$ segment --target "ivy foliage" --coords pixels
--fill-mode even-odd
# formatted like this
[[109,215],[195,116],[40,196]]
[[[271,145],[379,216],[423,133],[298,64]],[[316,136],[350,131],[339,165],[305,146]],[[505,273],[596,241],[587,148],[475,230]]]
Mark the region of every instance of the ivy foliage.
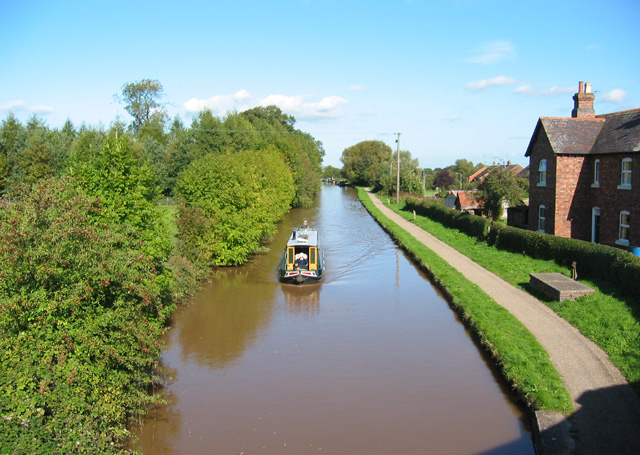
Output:
[[158,398],[147,393],[159,380],[152,374],[160,351],[158,340],[173,305],[164,305],[153,261],[145,254],[137,232],[124,224],[112,226],[96,216],[105,208],[98,200],[84,196],[71,179],[53,179],[39,183],[10,202],[6,199],[0,201],[0,371],[0,453],[119,453],[128,434],[126,424],[131,416],[143,413],[146,406]]
[[179,211],[178,223],[182,239],[196,261],[208,265],[238,265],[248,261],[251,255],[260,249],[261,241],[274,233],[276,223],[290,208],[295,195],[295,189],[292,174],[281,153],[273,145],[262,150],[220,154],[209,154],[193,162],[183,173],[177,183],[177,190],[184,202]]

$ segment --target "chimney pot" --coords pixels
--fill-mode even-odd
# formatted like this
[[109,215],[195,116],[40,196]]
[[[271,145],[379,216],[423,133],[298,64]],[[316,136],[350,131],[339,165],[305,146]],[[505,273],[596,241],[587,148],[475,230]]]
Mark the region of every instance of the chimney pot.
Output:
[[579,91],[573,96],[574,102],[574,108],[571,113],[572,118],[595,118],[595,111],[593,107],[595,96],[591,91],[591,83],[586,83],[586,88],[584,81],[579,81]]

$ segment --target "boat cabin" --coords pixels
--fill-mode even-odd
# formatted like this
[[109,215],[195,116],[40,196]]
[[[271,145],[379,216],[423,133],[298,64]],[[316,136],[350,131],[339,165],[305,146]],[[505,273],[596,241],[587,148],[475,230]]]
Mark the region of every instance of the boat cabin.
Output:
[[313,271],[318,270],[319,261],[318,240],[318,233],[315,229],[309,228],[302,228],[298,229],[293,229],[292,234],[287,243],[285,257],[286,270],[308,270]]

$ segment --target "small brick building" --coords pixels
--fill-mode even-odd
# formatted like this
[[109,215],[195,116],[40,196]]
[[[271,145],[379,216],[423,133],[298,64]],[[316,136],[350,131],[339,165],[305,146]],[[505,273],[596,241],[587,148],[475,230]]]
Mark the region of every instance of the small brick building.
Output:
[[595,94],[591,92],[591,84],[580,82],[578,92],[574,96],[574,107],[571,118],[540,117],[525,154],[530,160],[530,182],[529,229],[564,237],[569,237],[624,248],[640,245],[640,109],[595,116],[593,105]]

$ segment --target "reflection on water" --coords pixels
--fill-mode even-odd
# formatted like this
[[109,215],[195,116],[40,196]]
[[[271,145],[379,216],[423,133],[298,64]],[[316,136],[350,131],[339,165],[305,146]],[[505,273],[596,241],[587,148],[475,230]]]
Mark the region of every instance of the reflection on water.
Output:
[[311,284],[299,286],[292,284],[282,284],[281,289],[285,299],[286,305],[286,311],[288,315],[295,316],[314,316],[318,314],[321,286],[321,284]]
[[[267,254],[257,256],[245,267],[215,269],[210,281],[189,306],[176,312],[161,359],[173,378],[165,388],[169,403],[153,410],[137,434],[145,454],[318,454],[375,454],[412,453],[455,454],[501,453],[533,455],[533,448],[517,408],[513,407],[472,340],[440,295],[365,211],[353,190],[327,186],[313,207],[293,211],[283,220]],[[320,231],[328,270],[323,283],[298,286],[278,283],[277,264],[291,229],[305,218]]]

